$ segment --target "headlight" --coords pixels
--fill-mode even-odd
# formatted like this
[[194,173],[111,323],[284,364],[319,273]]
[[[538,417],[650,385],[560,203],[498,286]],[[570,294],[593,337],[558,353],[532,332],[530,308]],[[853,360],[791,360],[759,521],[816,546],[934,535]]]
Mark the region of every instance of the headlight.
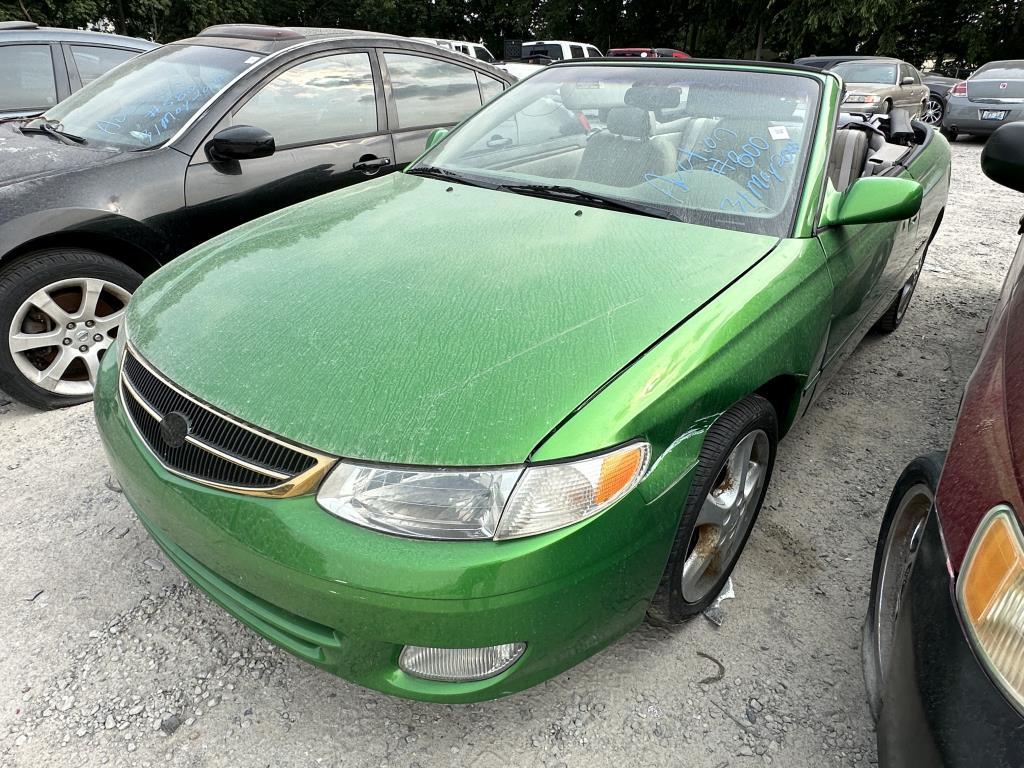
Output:
[[870,104],[878,101],[879,97],[875,95],[863,94],[851,94],[846,95],[845,102],[848,103],[859,103]]
[[1011,699],[1024,709],[1024,539],[1011,509],[1000,505],[990,512],[980,526],[969,549],[958,579],[957,594],[962,614],[979,656]]
[[648,443],[634,443],[597,456],[569,462],[526,467],[461,470],[387,467],[341,461],[324,482],[317,495],[317,502],[331,514],[361,525],[386,532],[430,539],[507,539],[533,535],[570,525],[602,511],[634,488],[645,472],[649,454]]

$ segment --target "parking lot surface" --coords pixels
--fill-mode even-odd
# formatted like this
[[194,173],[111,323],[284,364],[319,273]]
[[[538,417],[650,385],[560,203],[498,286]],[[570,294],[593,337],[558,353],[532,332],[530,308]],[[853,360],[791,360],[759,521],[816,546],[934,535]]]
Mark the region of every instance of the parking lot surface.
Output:
[[43,414],[0,400],[0,766],[169,765],[202,766],[645,766],[865,766],[875,763],[874,736],[861,678],[860,637],[878,523],[891,486],[907,460],[948,443],[963,386],[980,350],[984,328],[1013,251],[1024,199],[989,182],[979,170],[980,141],[962,141],[953,146],[953,179],[945,218],[903,326],[890,337],[869,336],[810,413],[783,442],[767,502],[734,576],[736,598],[724,602],[721,627],[702,617],[672,631],[644,625],[605,651],[545,684],[496,702],[448,707],[396,699],[348,684],[276,649],[213,604],[166,561],[133,515],[106,466],[89,405]]

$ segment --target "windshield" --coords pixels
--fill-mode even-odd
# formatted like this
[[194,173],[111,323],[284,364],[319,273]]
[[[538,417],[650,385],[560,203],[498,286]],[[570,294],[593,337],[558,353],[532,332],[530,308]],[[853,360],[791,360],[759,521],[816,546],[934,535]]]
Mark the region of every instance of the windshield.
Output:
[[132,59],[97,79],[45,113],[40,119],[59,125],[60,130],[86,139],[89,144],[109,145],[124,149],[144,149],[161,144],[168,139],[231,80],[261,57],[245,51],[197,45],[167,45]]
[[841,62],[830,69],[841,77],[846,83],[878,84],[893,85],[896,81],[896,63],[862,62]]
[[555,65],[533,75],[484,107],[409,170],[414,173],[440,169],[475,184],[538,193],[538,186],[558,187],[550,196],[566,200],[565,188],[629,205],[666,218],[785,237],[790,229],[820,95],[818,82],[812,76],[654,64],[647,65]]

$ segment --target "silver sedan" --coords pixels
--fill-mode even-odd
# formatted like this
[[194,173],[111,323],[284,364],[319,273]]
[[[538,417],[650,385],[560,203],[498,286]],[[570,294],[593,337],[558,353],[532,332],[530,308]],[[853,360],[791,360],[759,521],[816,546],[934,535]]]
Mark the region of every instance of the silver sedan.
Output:
[[847,112],[878,114],[887,114],[894,108],[905,108],[914,118],[922,115],[929,96],[929,88],[923,82],[917,69],[908,63],[895,59],[873,58],[869,59],[842,61],[829,69],[841,76],[846,86],[846,95],[840,110]]

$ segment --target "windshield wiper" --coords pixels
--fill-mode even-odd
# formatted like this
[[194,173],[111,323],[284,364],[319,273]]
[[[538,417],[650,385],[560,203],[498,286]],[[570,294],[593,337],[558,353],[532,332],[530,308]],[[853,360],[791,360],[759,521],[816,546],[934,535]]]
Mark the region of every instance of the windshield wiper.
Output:
[[482,181],[472,179],[449,169],[437,166],[421,165],[406,170],[405,173],[409,174],[441,179],[471,186],[490,188],[494,188],[494,184],[488,184]]
[[673,218],[672,214],[666,210],[655,206],[581,190],[570,186],[535,184],[523,184],[519,185],[503,184],[494,188],[498,190],[549,198],[614,210],[635,213],[656,218],[667,219]]
[[[88,143],[85,138],[70,133],[65,131],[60,127],[60,123],[53,121],[46,121],[35,118],[20,128],[21,132],[30,131],[41,132],[53,136],[64,143],[74,145],[84,145]],[[40,121],[33,125],[29,124],[36,121]]]

